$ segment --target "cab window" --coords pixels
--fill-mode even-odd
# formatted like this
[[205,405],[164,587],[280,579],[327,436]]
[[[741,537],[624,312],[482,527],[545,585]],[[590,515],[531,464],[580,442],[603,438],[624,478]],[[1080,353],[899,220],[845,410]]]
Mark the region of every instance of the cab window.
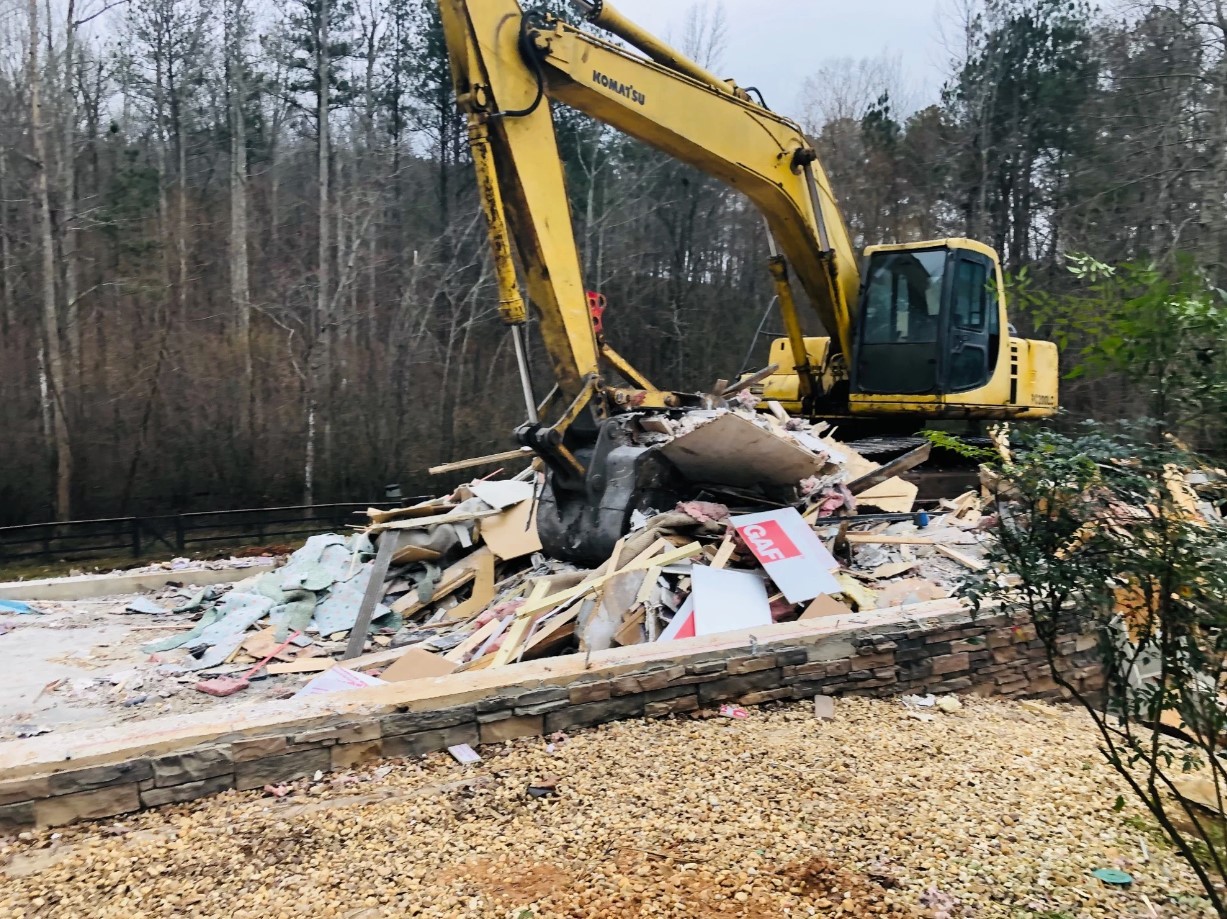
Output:
[[938,337],[943,276],[947,254],[943,249],[929,252],[907,252],[876,256],[871,263],[871,274],[866,292],[864,326],[864,342],[868,344],[936,342]]
[[952,316],[953,324],[960,328],[978,331],[984,330],[988,312],[988,288],[987,269],[984,264],[963,259],[958,262],[955,280]]

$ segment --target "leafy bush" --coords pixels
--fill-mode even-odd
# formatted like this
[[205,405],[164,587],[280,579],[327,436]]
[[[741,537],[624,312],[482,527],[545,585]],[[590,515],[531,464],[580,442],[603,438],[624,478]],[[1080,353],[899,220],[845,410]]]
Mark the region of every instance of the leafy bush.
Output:
[[[1046,430],[1022,433],[1010,462],[999,458],[992,466],[1001,478],[995,499],[999,538],[989,552],[989,569],[968,581],[961,590],[977,610],[989,600],[1026,612],[1044,645],[1054,680],[1092,716],[1101,738],[1101,750],[1196,871],[1218,913],[1225,916],[1222,886],[1227,879],[1227,830],[1222,815],[1227,778],[1223,757],[1227,720],[1218,690],[1227,662],[1227,530],[1212,503],[1223,496],[1222,474],[1170,440],[1151,441],[1152,424],[1140,438],[1089,424],[1072,437]],[[1102,691],[1089,692],[1057,665],[1057,648],[1076,629],[1088,628],[1097,633],[1104,671]]]

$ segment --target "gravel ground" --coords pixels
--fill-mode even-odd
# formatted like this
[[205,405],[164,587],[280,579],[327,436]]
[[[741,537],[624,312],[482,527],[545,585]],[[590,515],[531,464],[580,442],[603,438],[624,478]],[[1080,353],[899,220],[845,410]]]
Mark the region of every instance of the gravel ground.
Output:
[[[505,917],[741,916],[1030,917],[1037,919],[1209,916],[1191,871],[1151,834],[1143,857],[1144,817],[1132,805],[1112,810],[1121,785],[1098,757],[1089,722],[1073,711],[968,699],[961,710],[924,722],[909,716],[898,701],[840,700],[833,723],[815,720],[810,704],[751,710],[749,719],[629,721],[548,741],[535,738],[483,749],[484,763],[462,768],[445,755],[383,762],[349,774],[299,783],[283,797],[247,792],[0,844],[0,917],[345,917],[460,916]],[[1129,891],[1111,890],[1089,875],[1097,867],[1123,867],[1136,879]],[[556,778],[557,794],[533,800],[526,786]]]

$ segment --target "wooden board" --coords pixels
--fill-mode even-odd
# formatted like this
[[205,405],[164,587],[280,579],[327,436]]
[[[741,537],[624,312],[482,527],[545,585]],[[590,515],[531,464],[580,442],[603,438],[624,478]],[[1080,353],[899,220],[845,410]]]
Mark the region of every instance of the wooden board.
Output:
[[522,659],[529,659],[541,656],[561,646],[573,636],[577,617],[581,610],[583,602],[574,604],[566,610],[543,622],[536,634],[531,637],[525,645]]
[[731,536],[726,536],[716,553],[711,563],[711,567],[719,569],[723,569],[727,564],[733,554],[735,547],[735,543]]
[[380,524],[372,524],[367,531],[372,534],[390,530],[427,528],[441,524],[466,522],[496,515],[499,511],[492,510],[480,511],[451,512],[446,514],[401,520],[396,520]]
[[826,460],[760,427],[748,419],[730,413],[722,415],[663,446],[660,451],[691,481],[726,484],[734,486],[773,485],[793,485],[802,479],[820,473]]
[[489,551],[477,551],[468,558],[476,560],[476,572],[471,597],[446,612],[446,618],[452,620],[468,619],[485,609],[493,601],[495,594],[494,576],[495,570],[495,559]]
[[271,663],[265,667],[266,672],[272,675],[295,673],[320,672],[331,668],[336,665],[336,661],[330,657],[312,657],[310,658],[299,658],[292,661]]
[[[329,669],[338,663],[333,657],[321,657],[297,658],[291,662],[269,664],[266,669],[271,674],[317,672]],[[368,653],[344,662],[346,668],[352,670],[367,669],[392,663],[404,654],[407,649],[415,646],[406,646],[398,648],[387,649]]]
[[383,510],[375,508],[368,508],[367,515],[370,519],[372,524],[382,524],[393,520],[433,516],[448,513],[455,505],[446,501],[433,501],[408,507],[398,508],[387,510]]
[[926,461],[929,457],[932,445],[928,441],[910,451],[847,483],[848,490],[859,499],[866,493],[883,484],[888,480],[905,472]]
[[477,649],[497,631],[501,628],[501,620],[494,618],[476,630],[450,651],[443,656],[450,661],[460,663],[471,653]]
[[926,537],[911,535],[896,535],[865,533],[847,533],[847,539],[850,544],[915,545],[934,545],[934,540],[930,537]]
[[981,571],[985,570],[987,566],[982,562],[943,544],[938,543],[933,546],[937,552],[957,562],[967,568],[974,571]]
[[551,595],[529,600],[519,613],[525,615],[562,605],[566,601],[580,596],[602,585],[616,574],[634,569],[653,566],[663,567],[673,562],[699,554],[703,550],[699,543],[695,542],[659,555],[646,556],[646,551],[618,571],[601,575],[576,586]]
[[412,616],[433,603],[445,598],[476,578],[483,563],[482,555],[490,555],[489,547],[482,546],[443,571],[429,602],[423,603],[418,598],[418,592],[413,590],[393,603],[391,609],[407,618]]
[[514,450],[446,463],[430,467],[427,471],[431,474],[442,474],[480,466],[532,457],[532,451],[525,446]]
[[521,615],[512,623],[500,647],[494,654],[489,666],[503,666],[514,658],[533,623],[532,617],[528,615]]
[[365,645],[370,625],[375,608],[383,598],[386,577],[393,556],[399,547],[402,534],[398,530],[382,535],[378,542],[378,547],[359,606],[354,624],[350,631],[348,642],[341,660],[348,660],[360,656]]
[[423,547],[409,545],[401,547],[393,554],[392,565],[401,565],[421,561],[435,561],[442,555],[439,551]]

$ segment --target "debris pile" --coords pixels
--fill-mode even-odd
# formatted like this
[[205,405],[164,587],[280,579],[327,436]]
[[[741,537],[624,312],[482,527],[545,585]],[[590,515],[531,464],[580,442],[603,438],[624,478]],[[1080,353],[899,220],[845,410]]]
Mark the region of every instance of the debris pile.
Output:
[[789,620],[859,614],[950,597],[962,574],[981,567],[980,497],[974,491],[929,512],[913,510],[917,487],[899,476],[928,457],[927,443],[881,466],[834,439],[828,425],[791,418],[777,406],[771,416],[736,407],[632,417],[635,443],[656,447],[694,486],[695,499],[633,516],[632,527],[603,564],[587,570],[543,555],[535,524],[542,475],[535,464],[512,478],[478,478],[438,499],[394,510],[368,510],[369,523],[350,536],[313,536],[281,566],[223,590],[213,587],[185,599],[174,611],[200,613],[193,628],[145,647],[162,670],[189,679],[243,674],[233,684],[268,675],[317,675],[301,692],[357,685],[434,676],[556,655],[706,635]]

